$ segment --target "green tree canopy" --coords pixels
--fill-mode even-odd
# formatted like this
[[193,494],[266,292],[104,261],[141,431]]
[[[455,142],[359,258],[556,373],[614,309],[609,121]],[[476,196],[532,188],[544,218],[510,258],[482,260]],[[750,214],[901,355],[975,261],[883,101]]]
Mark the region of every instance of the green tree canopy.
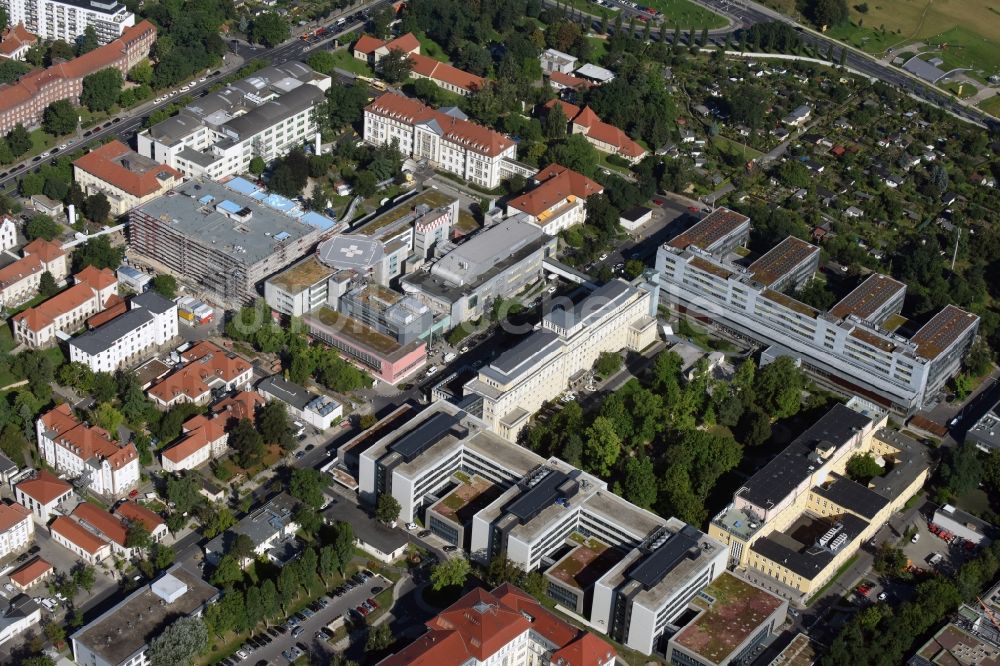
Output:
[[277,46],[289,38],[290,29],[287,21],[277,14],[272,12],[266,12],[255,18],[251,24],[249,35],[252,42],[272,47]]
[[401,508],[399,503],[391,494],[383,493],[378,498],[376,505],[375,518],[384,524],[390,524],[394,522],[398,519]]
[[451,587],[460,587],[464,585],[468,577],[471,572],[471,568],[468,560],[461,556],[448,558],[435,565],[431,572],[431,581],[433,589],[436,591]]
[[77,127],[78,118],[76,110],[68,100],[64,99],[49,104],[46,108],[43,114],[43,128],[51,134],[58,136],[66,135],[75,131]]
[[118,99],[122,91],[123,79],[121,72],[114,68],[107,68],[86,76],[83,80],[80,102],[90,110],[96,112],[105,112],[110,110]]

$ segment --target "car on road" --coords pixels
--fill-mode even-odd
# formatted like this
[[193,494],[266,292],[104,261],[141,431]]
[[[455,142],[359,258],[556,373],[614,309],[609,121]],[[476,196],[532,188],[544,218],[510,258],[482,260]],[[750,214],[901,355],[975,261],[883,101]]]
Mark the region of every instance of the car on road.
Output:
[[426,375],[431,376],[437,373],[438,371],[438,367],[433,365],[428,368]]
[[467,346],[462,346],[459,351],[460,353],[464,354],[468,352],[469,351],[469,347]]
[[249,653],[242,648],[236,652],[236,655],[240,657],[241,660],[245,660],[249,657]]
[[122,119],[119,117],[117,117],[112,120],[112,124],[116,124],[120,122],[121,122]]
[[417,528],[417,524],[412,522],[408,522],[407,524],[406,522],[406,529],[411,531]]
[[302,451],[297,451],[294,456],[296,460],[303,458],[306,452]]
[[40,156],[35,156],[32,160],[32,162],[37,162],[41,160],[43,158]]
[[457,547],[453,545],[445,545],[442,550],[445,552],[453,552],[457,550]]
[[878,594],[878,597],[877,597],[879,601],[885,601],[887,597],[887,592],[883,591]]
[[134,489],[130,491],[129,496],[130,498],[134,498],[138,496],[139,492],[138,489]]
[[417,536],[421,538],[425,538],[430,536],[431,535],[431,531],[426,529],[421,531],[420,531]]
[[373,594],[377,594],[381,592],[384,588],[380,586],[374,586],[371,590],[372,595]]
[[602,261],[606,260],[608,258],[608,254],[607,253],[603,253],[599,256],[599,260]]
[[83,136],[86,137],[90,137],[93,132],[93,130],[88,130],[84,132]]
[[920,534],[916,532],[911,539],[911,543],[915,543],[914,544],[918,542],[920,538]]

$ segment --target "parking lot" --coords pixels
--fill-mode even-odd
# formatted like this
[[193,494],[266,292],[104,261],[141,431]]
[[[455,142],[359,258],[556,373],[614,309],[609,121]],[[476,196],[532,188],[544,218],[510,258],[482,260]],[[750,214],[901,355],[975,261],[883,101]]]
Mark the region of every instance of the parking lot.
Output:
[[[232,666],[242,662],[275,664],[290,663],[289,658],[281,653],[294,656],[293,648],[312,654],[333,653],[333,647],[322,633],[316,633],[342,616],[349,620],[352,610],[382,590],[391,587],[393,583],[382,577],[377,575],[336,597],[331,595],[326,597],[328,604],[326,608],[321,608],[291,627],[286,624],[271,628],[268,632],[260,632],[254,636],[267,644],[256,648],[249,642],[245,643],[237,653],[222,662],[223,666]],[[373,588],[381,588],[378,592]]]

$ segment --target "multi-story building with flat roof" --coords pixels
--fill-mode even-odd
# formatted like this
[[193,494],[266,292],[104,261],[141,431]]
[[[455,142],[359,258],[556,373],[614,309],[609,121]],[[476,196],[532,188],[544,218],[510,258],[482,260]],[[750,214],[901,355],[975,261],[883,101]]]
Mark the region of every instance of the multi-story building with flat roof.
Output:
[[[728,546],[729,564],[758,584],[796,602],[802,602],[834,576],[837,571],[906,501],[920,490],[928,474],[929,460],[925,446],[885,426],[889,415],[873,404],[855,398],[846,406],[838,404],[789,444],[787,448],[750,478],[735,492],[732,503],[711,519],[709,534]],[[850,479],[845,470],[852,456],[868,453],[881,462],[885,473],[863,484]]]
[[217,180],[228,176],[247,172],[251,158],[260,157],[266,161],[280,157],[311,139],[318,132],[315,116],[317,107],[325,102],[325,93],[331,86],[331,78],[318,73],[302,63],[295,61],[267,67],[221,90],[199,98],[187,106],[177,115],[162,121],[137,136],[138,153],[174,168],[189,177]]
[[556,252],[556,238],[545,234],[538,227],[527,222],[520,216],[515,216],[478,232],[463,244],[439,247],[438,253],[442,256],[431,264],[430,269],[406,275],[400,281],[402,291],[417,298],[437,314],[449,317],[451,327],[481,316],[489,310],[495,300],[511,297],[544,275],[543,260]]
[[515,175],[529,176],[534,172],[531,168],[516,162],[516,143],[508,137],[469,121],[461,111],[454,107],[442,111],[431,108],[419,101],[392,92],[383,94],[366,107],[364,113],[364,140],[375,145],[387,145],[395,143],[402,154],[418,160],[423,159],[446,171],[453,173],[468,181],[490,189],[497,187],[502,179]]
[[100,44],[106,44],[120,37],[126,29],[135,25],[135,16],[125,5],[115,0],[0,0],[0,4],[7,12],[10,25],[23,24],[27,30],[45,40],[60,40],[71,44],[84,34],[87,27],[93,27]]
[[130,212],[130,246],[140,254],[165,267],[179,277],[189,280],[224,303],[235,305],[252,301],[257,295],[257,285],[270,275],[279,271],[312,251],[321,240],[339,228],[336,222],[315,212],[305,212],[295,202],[266,192],[241,179],[231,179],[225,185],[205,180],[192,180]]
[[818,266],[819,249],[797,239],[786,239],[747,267],[738,263],[726,254],[747,235],[749,219],[719,210],[660,247],[655,264],[661,278],[661,294],[672,308],[710,321],[733,334],[772,346],[763,353],[764,362],[785,354],[800,360],[804,368],[833,389],[850,395],[856,393],[898,412],[909,415],[933,398],[960,366],[961,358],[977,334],[979,318],[952,305],[943,309],[908,338],[896,331],[907,321],[899,315],[905,292],[905,285],[884,275],[872,275],[826,313],[805,304],[785,293],[805,283]]
[[[381,494],[390,493],[401,505],[399,520],[409,522],[423,514],[427,527],[444,540],[469,550],[471,558],[484,563],[501,555],[527,571],[548,570],[549,596],[589,621],[592,626],[646,655],[663,649],[659,639],[700,589],[725,570],[726,551],[722,544],[674,518],[666,520],[633,505],[609,491],[606,483],[557,459],[545,459],[492,433],[485,422],[452,404],[440,400],[363,450],[359,458],[359,497],[373,505]],[[600,560],[600,566],[570,585],[562,574],[564,555],[584,546],[611,551]]]
[[574,374],[591,367],[602,352],[617,352],[623,349],[639,351],[656,341],[656,285],[637,281],[634,285],[615,279],[598,288],[581,301],[566,308],[553,309],[544,316],[540,327],[479,371],[479,375],[464,386],[464,393],[482,397],[482,417],[496,433],[511,441],[516,441],[517,435],[542,404],[563,392]]
[[158,579],[140,587],[92,621],[82,627],[70,636],[75,663],[105,666],[140,666],[148,663],[146,652],[151,641],[158,636],[169,623],[181,617],[200,616],[207,605],[219,598],[219,590],[203,580],[200,575],[177,563]]

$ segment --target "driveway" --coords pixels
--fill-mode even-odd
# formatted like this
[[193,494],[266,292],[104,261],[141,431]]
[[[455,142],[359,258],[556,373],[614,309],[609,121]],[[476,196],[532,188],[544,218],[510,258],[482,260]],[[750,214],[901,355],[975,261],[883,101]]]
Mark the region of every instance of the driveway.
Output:
[[297,643],[315,651],[314,643],[328,644],[324,641],[315,640],[315,633],[339,617],[346,614],[366,599],[375,596],[371,589],[377,587],[388,588],[392,586],[392,582],[378,575],[371,579],[340,597],[331,597],[332,601],[327,608],[321,610],[300,624],[303,630],[297,639],[290,632],[282,634],[271,643],[261,648],[252,651],[247,661],[253,663],[264,659],[269,664],[288,663],[281,653]]

